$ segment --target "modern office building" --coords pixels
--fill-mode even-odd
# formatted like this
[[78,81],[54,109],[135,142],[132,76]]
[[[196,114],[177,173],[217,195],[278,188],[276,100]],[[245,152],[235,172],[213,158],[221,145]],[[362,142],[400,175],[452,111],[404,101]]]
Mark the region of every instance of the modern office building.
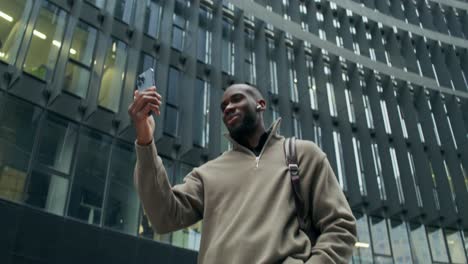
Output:
[[268,100],[267,123],[282,117],[281,134],[314,141],[326,152],[358,221],[358,240],[353,263],[467,263],[468,231],[468,0],[231,0],[0,0],[0,263],[74,263],[136,263],[194,263],[199,245],[202,223],[168,235],[154,235],[144,214],[133,186],[134,132],[126,110],[132,99],[137,74],[151,66],[155,67],[158,90],[164,96],[164,106],[157,120],[156,141],[172,183],[177,184],[194,167],[214,158],[229,148],[218,105],[224,88],[233,83],[246,82],[257,86]]

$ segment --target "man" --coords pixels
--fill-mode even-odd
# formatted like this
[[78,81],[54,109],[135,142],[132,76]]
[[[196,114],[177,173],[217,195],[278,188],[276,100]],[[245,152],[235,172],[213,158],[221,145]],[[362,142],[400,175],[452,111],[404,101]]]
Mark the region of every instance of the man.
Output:
[[305,232],[299,228],[291,183],[283,149],[284,138],[276,133],[280,122],[276,121],[270,129],[266,132],[263,121],[263,113],[266,108],[266,102],[256,88],[245,84],[236,84],[227,88],[222,98],[221,107],[224,123],[228,129],[233,149],[195,169],[185,177],[183,184],[171,187],[161,160],[157,155],[157,150],[153,140],[155,122],[149,111],[159,113],[161,98],[154,87],[144,92],[135,92],[135,99],[129,108],[129,113],[135,123],[137,138],[136,143],[137,161],[135,172],[135,183],[146,213],[156,233],[167,233],[189,226],[203,219],[203,227],[198,262],[206,263],[348,263],[356,240],[355,219],[325,155],[315,144],[309,141],[297,140],[297,152],[301,181],[301,190],[304,197],[306,214],[310,217],[318,235],[309,238]]

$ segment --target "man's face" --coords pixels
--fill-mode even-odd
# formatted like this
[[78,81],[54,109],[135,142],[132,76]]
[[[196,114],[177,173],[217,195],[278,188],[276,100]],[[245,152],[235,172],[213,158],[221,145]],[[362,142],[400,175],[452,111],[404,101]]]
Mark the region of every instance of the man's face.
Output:
[[232,85],[224,93],[221,104],[221,110],[223,113],[223,121],[225,125],[232,137],[237,138],[251,134],[256,128],[258,122],[256,107],[257,104],[252,94],[247,90],[252,88],[250,88],[243,85]]

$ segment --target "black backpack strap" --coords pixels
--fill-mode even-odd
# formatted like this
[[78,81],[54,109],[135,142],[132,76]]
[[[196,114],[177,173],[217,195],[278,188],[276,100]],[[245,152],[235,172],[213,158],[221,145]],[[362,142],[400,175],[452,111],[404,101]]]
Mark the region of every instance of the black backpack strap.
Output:
[[284,142],[284,150],[286,158],[286,161],[288,168],[291,180],[296,208],[297,216],[301,229],[306,230],[308,229],[307,225],[307,221],[305,213],[305,205],[304,200],[301,193],[300,183],[300,179],[298,163],[296,149],[296,141],[295,136],[291,138],[286,138]]

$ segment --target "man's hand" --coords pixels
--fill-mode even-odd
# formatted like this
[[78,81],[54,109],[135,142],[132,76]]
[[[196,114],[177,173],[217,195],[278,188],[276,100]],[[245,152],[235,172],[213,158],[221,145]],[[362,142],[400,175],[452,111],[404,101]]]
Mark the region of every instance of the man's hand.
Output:
[[128,112],[134,124],[136,130],[137,144],[142,145],[146,145],[151,143],[153,139],[153,135],[155,128],[155,121],[153,117],[150,113],[151,111],[160,116],[160,109],[162,98],[160,94],[156,92],[156,87],[153,86],[141,92],[135,89],[134,96],[134,100],[132,104],[128,107]]

